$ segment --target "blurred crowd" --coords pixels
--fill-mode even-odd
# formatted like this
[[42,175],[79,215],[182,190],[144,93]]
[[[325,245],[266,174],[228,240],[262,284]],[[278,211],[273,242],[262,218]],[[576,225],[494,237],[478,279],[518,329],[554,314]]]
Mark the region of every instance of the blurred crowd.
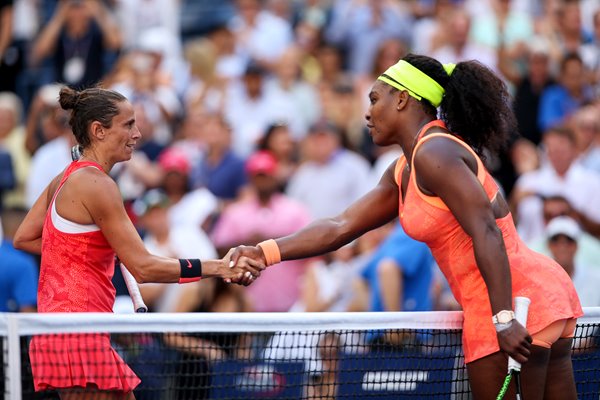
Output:
[[[58,92],[63,84],[78,88],[98,85],[122,92],[135,107],[137,124],[143,136],[131,160],[112,170],[131,218],[151,253],[178,258],[217,258],[230,248],[292,233],[317,218],[336,215],[378,182],[383,171],[400,155],[400,147],[378,148],[373,145],[364,124],[370,86],[379,74],[409,52],[427,54],[445,63],[477,59],[501,76],[509,88],[520,128],[501,155],[488,155],[485,161],[509,200],[521,236],[530,246],[556,259],[571,274],[584,306],[600,306],[600,195],[600,2],[591,0],[289,0],[0,0],[0,205],[4,239],[0,251],[0,311],[34,311],[39,259],[12,249],[11,238],[24,215],[49,182],[69,164],[75,140],[68,125],[69,115],[58,106]],[[285,262],[268,270],[248,289],[211,280],[185,285],[144,284],[141,291],[152,312],[412,311],[449,310],[457,307],[426,246],[409,238],[397,222],[367,234],[334,253],[308,260]],[[119,312],[132,306],[125,295],[114,305]],[[115,277],[119,293],[127,294]]]

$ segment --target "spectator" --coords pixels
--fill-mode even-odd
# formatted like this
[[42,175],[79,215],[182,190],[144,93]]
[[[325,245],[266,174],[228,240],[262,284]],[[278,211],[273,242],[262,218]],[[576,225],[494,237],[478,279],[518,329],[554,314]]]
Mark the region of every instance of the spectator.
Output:
[[[560,217],[569,217],[577,221],[582,221],[581,214],[575,211],[566,199],[561,196],[549,196],[543,198],[543,210],[544,232],[533,240],[527,243],[533,250],[546,255],[551,256],[547,243],[547,236],[545,232],[549,222],[554,219]],[[578,246],[578,250],[576,254],[576,262],[595,266],[600,258],[600,240],[584,230],[581,222],[578,222],[581,232],[577,238]]]
[[237,52],[247,58],[247,60],[253,60],[257,62],[262,66],[268,68],[275,65],[276,61],[290,45],[293,39],[293,34],[290,22],[277,16],[271,12],[263,8],[261,0],[236,0],[236,14],[231,20],[229,24],[230,28],[236,36]]
[[32,49],[31,61],[35,66],[47,57],[51,58],[55,76],[55,80],[76,87],[88,87],[98,83],[107,71],[104,67],[107,55],[111,51],[120,50],[122,42],[120,30],[113,20],[109,12],[101,1],[73,0],[64,0],[58,2],[56,11],[50,21],[41,32]]
[[485,11],[474,19],[474,23],[472,27],[471,36],[473,41],[478,44],[495,50],[502,44],[508,48],[512,48],[520,45],[526,42],[533,34],[533,29],[531,17],[512,8],[512,0],[489,0],[490,9]]
[[221,114],[212,114],[204,117],[204,125],[196,128],[204,146],[204,153],[200,160],[192,169],[190,177],[192,188],[206,187],[215,196],[219,199],[226,202],[234,200],[238,195],[247,182],[243,159],[234,153],[231,145],[231,129]]
[[231,124],[233,136],[233,148],[238,155],[246,157],[255,150],[259,139],[270,123],[277,121],[285,121],[291,112],[295,112],[290,104],[283,104],[283,108],[280,108],[281,98],[277,97],[273,91],[267,91],[265,86],[267,71],[256,63],[250,63],[247,68],[242,79],[231,82],[227,91],[227,97],[225,105],[225,117]]
[[543,91],[540,100],[538,119],[538,125],[541,131],[545,131],[566,122],[579,107],[591,100],[592,96],[591,88],[586,83],[585,76],[585,70],[581,58],[576,54],[572,53],[566,55],[562,61],[558,80],[558,84],[549,87]]
[[469,34],[471,30],[472,23],[470,15],[462,8],[456,8],[450,11],[447,29],[445,31],[446,38],[446,43],[435,50],[430,55],[443,63],[455,63],[475,59],[493,70],[497,70],[497,57],[495,52],[490,48],[477,43],[470,38]]
[[34,98],[26,119],[25,148],[32,156],[41,146],[61,135],[60,127],[52,123],[55,119],[51,117],[56,114],[60,108],[58,102],[58,95],[62,86],[58,84],[49,84],[41,87],[37,92]]
[[2,0],[0,3],[0,92],[5,91],[15,91],[14,80],[11,81],[9,75],[11,68],[10,57],[6,57],[6,54],[12,41],[13,13],[13,0]]
[[276,114],[282,120],[287,122],[290,130],[295,140],[300,140],[305,136],[309,126],[315,123],[320,116],[320,106],[318,96],[313,86],[304,81],[300,73],[300,65],[302,53],[298,47],[289,47],[282,54],[274,68],[274,78],[267,81],[265,88],[268,97],[272,97],[276,99],[278,112],[271,110],[271,114]]
[[502,46],[499,52],[499,68],[503,75],[515,88],[513,107],[518,124],[520,135],[537,146],[541,140],[542,132],[538,124],[540,99],[543,92],[549,87],[555,84],[551,74],[550,48],[548,43],[543,37],[535,37],[529,41],[525,57],[526,68],[524,72],[519,66],[521,60],[512,57]]
[[2,222],[4,238],[0,238],[0,312],[35,312],[37,303],[37,291],[38,269],[34,258],[30,255],[13,247],[12,240],[17,229],[27,213],[25,210],[15,209],[7,209],[2,212]]
[[399,38],[405,43],[411,43],[411,36],[412,18],[404,5],[398,2],[370,0],[365,2],[358,2],[338,0],[334,2],[332,20],[326,31],[327,40],[347,50],[349,71],[353,76],[366,75],[372,68],[372,64],[380,42],[389,38]]
[[183,151],[176,147],[170,147],[159,156],[158,163],[164,174],[161,186],[169,200],[168,218],[169,224],[173,229],[187,227],[192,230],[198,231],[197,235],[205,235],[203,227],[210,227],[212,222],[209,218],[218,211],[218,200],[206,187],[200,187],[190,191],[189,173],[190,174],[191,165],[187,157]]
[[309,263],[301,284],[301,293],[298,300],[289,311],[296,312],[333,312],[356,311],[366,311],[367,307],[359,310],[353,308],[357,305],[356,297],[360,296],[360,292],[355,288],[357,279],[363,264],[357,256],[358,247],[356,243],[352,243]]
[[342,147],[343,133],[338,127],[326,121],[322,121],[312,126],[304,144],[304,148],[306,160],[299,168],[290,181],[286,192],[290,197],[299,201],[307,207],[314,218],[321,218],[339,213],[366,192],[369,180],[370,165],[363,157]]
[[564,216],[555,218],[550,221],[546,229],[547,242],[553,259],[562,266],[572,279],[582,306],[595,307],[600,307],[600,291],[598,291],[598,284],[600,281],[600,262],[593,266],[579,262],[576,258],[576,254],[578,250],[578,242],[581,231],[576,221],[568,217]]
[[590,75],[591,82],[594,86],[595,92],[597,94],[599,90],[600,78],[600,9],[596,9],[593,14],[593,35],[592,40],[581,47],[580,54],[583,61]]
[[430,311],[432,307],[431,288],[433,272],[433,257],[426,245],[411,238],[405,233],[401,225],[397,223],[394,229],[370,258],[360,275],[370,289],[370,311]]
[[591,105],[580,108],[575,114],[573,120],[573,127],[576,139],[578,154],[578,161],[586,168],[600,174],[600,120],[598,117],[598,112],[597,107]]
[[57,102],[55,105],[47,107],[41,118],[42,131],[42,135],[51,139],[40,147],[32,157],[28,180],[27,179],[25,190],[25,199],[27,207],[31,208],[37,199],[52,180],[56,176],[62,172],[64,168],[71,163],[71,147],[75,145],[76,141],[69,124],[69,113],[59,107]]
[[180,7],[179,2],[175,2],[168,0],[118,0],[116,3],[116,12],[122,32],[124,43],[124,48],[130,50],[137,48],[140,44],[141,39],[144,33],[153,28],[163,28],[171,37],[178,37],[180,33],[179,11]]
[[[135,201],[132,208],[138,218],[138,226],[145,230],[144,243],[148,251],[159,256],[174,258],[188,258],[199,254],[202,259],[211,259],[216,258],[216,251],[206,234],[202,231],[189,225],[174,225],[169,222],[169,197],[162,191],[158,189],[152,189],[144,194],[141,198]],[[180,299],[183,285],[174,285],[159,283],[147,283],[140,285],[141,293],[151,311],[164,312],[174,312]]]
[[572,131],[565,128],[554,128],[549,130],[544,134],[543,143],[548,161],[537,170],[524,174],[517,180],[512,200],[517,210],[518,228],[523,240],[530,241],[542,235],[544,231],[544,224],[541,197],[557,195],[563,196],[577,212],[596,223],[600,222],[600,209],[595,205],[600,204],[600,178],[597,174],[586,169],[575,161],[577,156],[575,138]]
[[140,106],[144,108],[145,116],[153,126],[153,140],[164,146],[172,140],[172,123],[181,110],[181,105],[176,92],[168,78],[162,76],[163,72],[160,67],[160,56],[153,52],[147,51],[145,52],[136,52],[126,55],[124,79],[111,85],[111,89],[118,91],[130,100],[135,107]]
[[[251,195],[228,206],[222,213],[212,234],[213,242],[221,254],[240,244],[250,243],[255,244],[273,235],[286,235],[306,225],[310,220],[308,212],[304,206],[278,192],[278,181],[275,175],[277,168],[277,161],[270,153],[261,151],[251,155],[246,164],[246,169],[250,178]],[[305,270],[306,261],[288,261],[280,268],[275,268],[263,271],[260,279],[246,290],[254,310],[260,312],[286,312],[298,300],[300,291],[300,282]]]
[[30,157],[25,148],[25,133],[23,125],[21,124],[22,116],[22,108],[20,99],[14,94],[9,92],[0,92],[0,149],[6,150],[11,157],[12,161],[12,167],[14,171],[15,185],[14,190],[6,192],[3,201],[6,206],[25,207],[24,193],[30,163]]
[[270,125],[261,139],[258,146],[259,150],[269,151],[274,156],[277,161],[277,169],[276,174],[281,191],[284,191],[289,181],[296,171],[298,167],[297,143],[293,139],[286,124],[275,123]]
[[[452,11],[458,6],[454,0],[434,0],[426,2],[431,4],[431,12],[426,14],[415,22],[413,32],[413,39],[411,51],[417,54],[430,54],[446,43],[448,36],[446,29],[452,15]],[[422,2],[414,2],[417,3],[424,3]]]

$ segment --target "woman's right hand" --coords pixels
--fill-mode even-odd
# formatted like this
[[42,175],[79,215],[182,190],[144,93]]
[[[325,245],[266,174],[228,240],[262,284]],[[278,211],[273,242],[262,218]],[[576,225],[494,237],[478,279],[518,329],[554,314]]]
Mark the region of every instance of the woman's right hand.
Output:
[[512,320],[509,327],[498,332],[497,333],[498,342],[501,350],[518,362],[523,363],[527,362],[530,355],[530,350],[532,339],[526,329],[516,320]]
[[[246,286],[252,283],[255,279],[259,277],[261,273],[266,267],[266,263],[263,257],[256,257],[256,255],[250,252],[242,253],[237,250],[241,248],[246,248],[253,249],[252,247],[244,246],[240,246],[237,248],[231,249],[223,259],[226,266],[227,270],[222,277],[225,281],[240,284]],[[262,250],[257,248],[261,255],[262,256]]]

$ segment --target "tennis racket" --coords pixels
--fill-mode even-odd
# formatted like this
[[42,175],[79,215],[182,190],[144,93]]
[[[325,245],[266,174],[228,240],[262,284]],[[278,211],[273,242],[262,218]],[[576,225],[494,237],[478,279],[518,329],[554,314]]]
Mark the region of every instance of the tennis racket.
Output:
[[[516,388],[516,400],[522,400],[520,374],[521,364],[513,359],[512,357],[509,357],[508,364],[508,373],[504,381],[496,400],[502,400],[508,390],[512,378],[514,377]],[[526,327],[527,318],[530,302],[529,298],[523,297],[515,297],[515,319],[524,327]]]
[[136,280],[123,263],[119,262],[121,271],[133,304],[136,313],[146,313],[148,310],[141,295],[138,284]]

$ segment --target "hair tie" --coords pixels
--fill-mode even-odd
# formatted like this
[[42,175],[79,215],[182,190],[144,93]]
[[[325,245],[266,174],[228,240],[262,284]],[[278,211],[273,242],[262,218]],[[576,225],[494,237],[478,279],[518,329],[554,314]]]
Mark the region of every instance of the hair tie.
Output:
[[443,64],[443,67],[446,72],[449,75],[447,76],[451,76],[456,66],[456,64],[452,63],[446,63],[448,64]]

